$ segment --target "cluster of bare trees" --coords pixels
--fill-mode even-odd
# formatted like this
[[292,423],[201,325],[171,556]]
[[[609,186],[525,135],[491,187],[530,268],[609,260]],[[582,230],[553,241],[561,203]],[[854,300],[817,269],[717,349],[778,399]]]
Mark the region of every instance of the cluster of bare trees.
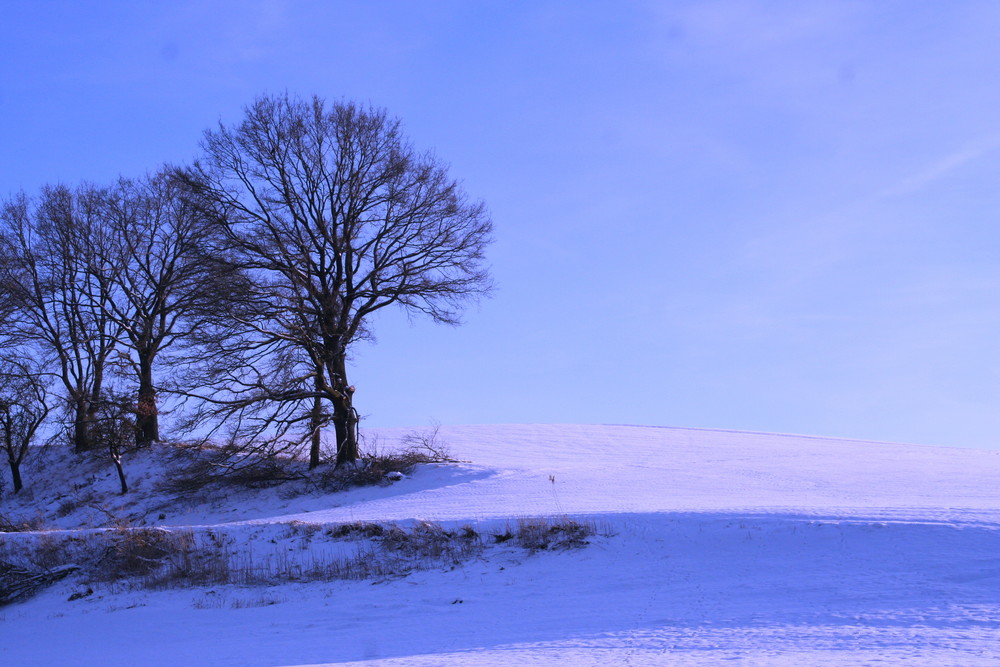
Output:
[[128,489],[120,458],[128,447],[143,447],[161,439],[159,416],[167,399],[186,419],[176,441],[193,432],[221,437],[244,452],[308,446],[310,467],[320,464],[321,433],[333,426],[337,465],[358,459],[357,413],[346,360],[353,343],[370,336],[370,314],[393,305],[453,325],[466,302],[487,293],[491,286],[483,252],[491,240],[491,221],[481,202],[471,202],[434,156],[416,152],[401,134],[399,123],[381,110],[285,96],[257,98],[240,123],[205,132],[202,157],[188,167],[166,167],[156,174],[107,186],[45,187],[36,196],[15,195],[0,207],[0,428],[16,491],[21,488],[19,467],[31,443],[47,422],[54,437],[70,441],[78,453],[103,448],[116,464],[123,493]]

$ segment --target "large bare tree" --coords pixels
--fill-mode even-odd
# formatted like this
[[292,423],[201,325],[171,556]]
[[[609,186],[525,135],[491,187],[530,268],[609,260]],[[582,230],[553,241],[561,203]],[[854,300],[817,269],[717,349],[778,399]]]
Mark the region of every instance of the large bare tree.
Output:
[[145,446],[160,439],[158,383],[154,370],[161,355],[192,337],[195,332],[207,326],[227,291],[230,274],[227,264],[218,261],[219,245],[211,242],[213,230],[186,196],[187,189],[171,177],[172,170],[165,169],[157,174],[135,179],[123,179],[102,193],[101,213],[110,241],[98,247],[94,276],[115,298],[107,301],[108,315],[122,333],[121,346],[137,392],[133,404],[136,445]]
[[358,458],[357,423],[353,387],[348,380],[347,357],[353,343],[370,335],[370,315],[393,305],[443,323],[456,324],[464,305],[491,290],[491,282],[483,251],[491,241],[492,224],[483,204],[470,199],[433,154],[417,152],[402,135],[399,122],[382,110],[346,103],[328,104],[316,96],[309,100],[286,96],[262,96],[247,108],[242,122],[206,132],[203,142],[204,156],[186,176],[252,281],[252,288],[231,312],[238,331],[228,337],[230,352],[242,351],[250,365],[224,366],[216,375],[217,391],[208,398],[226,414],[256,420],[256,426],[275,425],[285,433],[298,428],[303,441],[310,440],[310,467],[320,463],[320,431],[332,421],[336,436],[338,465]]
[[38,351],[44,363],[61,382],[72,427],[72,439],[77,452],[94,448],[92,431],[101,403],[110,358],[119,340],[120,327],[110,316],[114,293],[106,281],[98,280],[93,269],[98,247],[110,241],[100,215],[101,194],[96,187],[84,185],[74,190],[61,186],[43,188],[37,200],[20,194],[5,202],[0,209],[0,285],[5,295],[3,302],[8,314],[4,322],[7,340],[13,345],[29,345]]

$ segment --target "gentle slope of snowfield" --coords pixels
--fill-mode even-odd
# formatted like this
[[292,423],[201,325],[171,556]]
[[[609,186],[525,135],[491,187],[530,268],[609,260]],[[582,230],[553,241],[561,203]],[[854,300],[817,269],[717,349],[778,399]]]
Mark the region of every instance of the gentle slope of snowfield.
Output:
[[[583,550],[531,553],[496,546],[453,570],[430,570],[391,580],[294,584],[264,588],[221,587],[153,592],[103,590],[83,600],[66,602],[70,584],[58,585],[28,602],[0,609],[0,665],[294,665],[344,663],[395,665],[677,665],[739,662],[765,665],[888,664],[1000,665],[1000,452],[721,431],[620,426],[447,426],[440,431],[453,456],[469,462],[455,466],[431,466],[390,487],[357,490],[345,494],[171,514],[167,525],[209,525],[231,517],[220,530],[251,536],[275,523],[409,520],[419,518],[454,524],[472,523],[485,532],[515,517],[568,515],[594,520],[605,533]],[[385,448],[404,431],[387,430],[378,433]]]

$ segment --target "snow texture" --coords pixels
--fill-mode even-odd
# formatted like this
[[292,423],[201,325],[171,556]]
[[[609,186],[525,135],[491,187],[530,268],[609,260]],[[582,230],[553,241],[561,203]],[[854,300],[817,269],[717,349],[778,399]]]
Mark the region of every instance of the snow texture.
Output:
[[[239,543],[269,544],[272,549],[309,549],[280,539],[289,526],[364,521],[437,521],[449,526],[472,524],[484,535],[519,517],[571,517],[595,522],[602,532],[585,549],[531,553],[500,544],[459,565],[372,580],[294,583],[265,587],[220,586],[151,592],[108,585],[72,602],[66,600],[80,585],[63,580],[29,601],[0,608],[0,664],[5,665],[646,665],[742,664],[761,665],[1000,665],[1000,452],[741,432],[625,426],[509,425],[443,427],[440,436],[461,464],[424,466],[393,485],[286,499],[273,490],[166,511],[162,521],[153,498],[135,500],[153,524],[213,529]],[[20,533],[0,537],[8,549],[41,533]],[[407,431],[386,429],[376,434],[387,448]],[[139,479],[156,474],[154,463],[132,462]],[[75,529],[82,515],[71,513],[58,526]],[[7,495],[0,511],[24,510]]]

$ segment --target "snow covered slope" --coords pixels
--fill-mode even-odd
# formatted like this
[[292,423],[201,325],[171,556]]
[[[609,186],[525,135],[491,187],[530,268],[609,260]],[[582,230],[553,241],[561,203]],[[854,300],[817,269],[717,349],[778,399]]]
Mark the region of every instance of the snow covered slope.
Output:
[[[1000,451],[932,447],[797,436],[711,430],[597,425],[445,426],[440,434],[456,458],[467,460],[489,474],[468,482],[322,512],[323,520],[420,517],[454,519],[562,513],[604,514],[625,512],[708,511],[835,513],[839,515],[959,518],[994,517],[1000,505]],[[406,430],[381,430],[381,439],[391,442]]]
[[[440,435],[463,465],[427,467],[395,485],[238,510],[221,530],[254,536],[268,524],[425,519],[476,525],[485,531],[514,517],[570,515],[595,521],[608,533],[583,550],[533,553],[498,547],[458,566],[376,581],[293,584],[264,588],[221,587],[150,592],[103,590],[81,600],[67,603],[68,588],[56,586],[33,600],[0,610],[0,665],[296,665],[319,664],[409,665],[580,664],[684,665],[729,662],[769,665],[884,664],[1000,665],[1000,456],[999,452],[722,431],[624,426],[512,425],[444,427]],[[218,523],[218,511],[170,516],[170,525]],[[404,432],[385,429],[377,434],[384,448]]]

